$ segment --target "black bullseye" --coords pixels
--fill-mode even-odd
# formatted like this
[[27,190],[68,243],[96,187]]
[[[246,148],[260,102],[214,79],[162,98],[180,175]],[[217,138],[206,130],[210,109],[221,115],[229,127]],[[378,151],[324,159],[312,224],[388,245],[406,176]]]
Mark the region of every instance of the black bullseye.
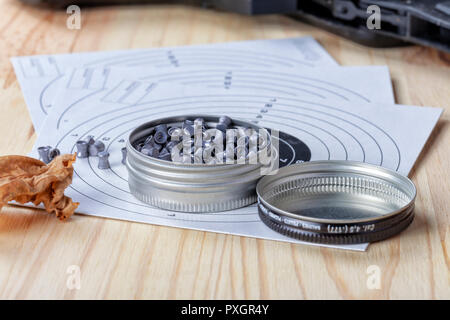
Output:
[[[310,161],[311,157],[311,151],[309,147],[305,143],[299,139],[291,135],[281,131],[278,132],[278,137],[272,135],[272,139],[278,139],[279,155],[279,168],[296,163],[300,163]],[[269,128],[265,128],[270,132],[272,130]]]
[[299,139],[293,136],[283,132],[279,132],[279,164],[280,168],[294,163],[299,163],[303,162],[310,161],[311,157],[311,152],[308,146],[303,142]]

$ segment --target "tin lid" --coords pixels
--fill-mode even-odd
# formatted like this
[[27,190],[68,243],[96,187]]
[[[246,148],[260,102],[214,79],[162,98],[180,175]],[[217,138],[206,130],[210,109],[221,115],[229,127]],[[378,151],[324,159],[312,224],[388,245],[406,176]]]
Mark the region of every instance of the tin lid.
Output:
[[273,229],[284,234],[301,240],[325,243],[344,244],[378,241],[396,234],[408,226],[413,219],[413,212],[416,189],[412,181],[396,172],[377,166],[364,163],[348,161],[315,161],[306,163],[293,165],[280,169],[276,174],[266,176],[259,181],[256,189],[258,197],[258,211],[264,223]]

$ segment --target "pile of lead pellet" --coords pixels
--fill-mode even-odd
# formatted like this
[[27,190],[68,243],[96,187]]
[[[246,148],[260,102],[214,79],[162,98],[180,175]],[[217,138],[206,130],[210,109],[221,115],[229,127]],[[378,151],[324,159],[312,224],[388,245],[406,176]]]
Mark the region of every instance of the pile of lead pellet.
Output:
[[209,122],[209,126],[202,118],[191,120],[186,120],[179,124],[161,124],[156,126],[150,130],[150,134],[134,143],[134,148],[145,155],[163,160],[175,162],[203,164],[238,163],[244,162],[248,159],[255,159],[258,151],[267,146],[268,137],[254,129],[240,126],[235,126],[231,118],[225,116],[221,116],[218,123],[213,123]]

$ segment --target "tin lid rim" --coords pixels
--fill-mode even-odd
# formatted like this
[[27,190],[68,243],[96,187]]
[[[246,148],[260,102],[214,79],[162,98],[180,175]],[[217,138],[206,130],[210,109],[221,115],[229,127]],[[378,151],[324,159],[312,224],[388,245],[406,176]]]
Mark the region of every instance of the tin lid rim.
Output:
[[[268,175],[260,179],[257,184],[256,189],[259,205],[262,203],[265,207],[277,214],[291,218],[309,222],[327,224],[348,224],[377,222],[399,214],[411,208],[414,204],[417,194],[417,190],[413,182],[407,177],[402,175],[397,172],[380,166],[356,161],[340,160],[321,160],[295,164],[279,169],[277,173],[272,175]],[[281,209],[267,202],[262,195],[262,189],[267,184],[289,176],[304,173],[309,173],[318,172],[320,167],[328,169],[322,171],[332,173],[347,172],[352,173],[351,170],[359,169],[361,170],[368,169],[373,173],[377,173],[393,177],[400,180],[407,187],[411,189],[412,195],[409,202],[399,209],[390,212],[380,216],[363,219],[348,219],[344,220],[338,219],[313,218],[292,213]],[[332,169],[332,167],[339,167],[340,170]],[[370,175],[367,176],[380,177],[373,174]],[[392,185],[395,182],[391,181]]]

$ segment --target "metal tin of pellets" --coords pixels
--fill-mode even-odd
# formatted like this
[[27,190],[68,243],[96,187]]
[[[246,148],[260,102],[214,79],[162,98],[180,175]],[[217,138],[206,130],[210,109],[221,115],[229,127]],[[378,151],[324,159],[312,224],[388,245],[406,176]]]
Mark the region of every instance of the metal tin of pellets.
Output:
[[283,234],[300,240],[319,243],[336,244],[350,244],[372,242],[382,240],[397,234],[409,226],[414,217],[414,204],[416,193],[416,189],[412,181],[396,172],[377,166],[358,162],[346,161],[316,161],[293,165],[282,168],[274,175],[265,176],[257,183],[258,205],[259,215],[264,223],[272,229]]
[[[131,193],[138,199],[151,205],[168,210],[195,213],[224,211],[243,207],[256,202],[257,198],[255,190],[257,181],[261,178],[264,168],[269,171],[269,166],[256,161],[256,163],[220,163],[212,165],[201,163],[196,163],[189,158],[185,163],[168,161],[142,154],[135,146],[143,139],[151,133],[152,128],[165,123],[169,128],[175,126],[189,125],[188,120],[194,120],[200,117],[204,119],[205,123],[213,127],[219,122],[219,117],[202,115],[187,115],[164,118],[148,122],[140,126],[131,132],[126,145],[127,151],[126,166],[128,170],[128,180]],[[251,123],[233,119],[233,126],[251,128],[257,130],[265,130]],[[271,163],[278,163],[277,153],[269,144],[269,152],[273,158]]]

